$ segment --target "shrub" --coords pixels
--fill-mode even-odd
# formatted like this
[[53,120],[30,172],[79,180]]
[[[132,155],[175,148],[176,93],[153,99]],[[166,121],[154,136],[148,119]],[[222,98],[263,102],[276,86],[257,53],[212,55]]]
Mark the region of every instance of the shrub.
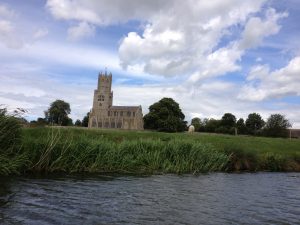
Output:
[[0,153],[7,153],[7,152],[12,151],[20,144],[21,138],[21,126],[20,121],[15,115],[10,115],[8,114],[6,109],[4,108],[5,109],[0,109]]

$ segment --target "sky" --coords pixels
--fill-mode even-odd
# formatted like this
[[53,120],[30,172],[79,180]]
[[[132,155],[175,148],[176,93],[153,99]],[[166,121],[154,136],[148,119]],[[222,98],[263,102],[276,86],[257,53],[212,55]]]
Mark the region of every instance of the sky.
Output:
[[170,97],[178,102],[188,121],[194,117],[220,119],[224,113],[232,113],[238,118],[246,119],[249,113],[258,112],[265,120],[273,113],[284,114],[296,129],[300,127],[300,1],[296,0],[212,0],[208,1],[194,0],[141,0],[0,0],[0,104],[12,109],[19,107],[27,110],[26,119],[31,120],[42,117],[52,101],[62,99],[70,103],[72,120],[81,119],[92,108],[93,92],[97,85],[98,74],[106,70],[113,74],[114,105],[141,105],[145,115],[150,105],[164,97]]

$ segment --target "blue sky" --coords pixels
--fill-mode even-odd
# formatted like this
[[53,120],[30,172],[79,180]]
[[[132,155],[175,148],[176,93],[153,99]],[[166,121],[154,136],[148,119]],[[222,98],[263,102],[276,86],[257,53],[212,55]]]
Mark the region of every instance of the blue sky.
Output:
[[43,116],[43,113],[55,99],[64,99],[71,104],[71,118],[80,120],[92,107],[93,91],[96,87],[98,73],[106,68],[113,74],[114,105],[142,105],[144,113],[147,113],[149,105],[163,97],[172,97],[179,103],[188,120],[194,117],[220,118],[225,112],[231,112],[238,118],[246,118],[249,113],[258,112],[266,119],[271,113],[282,113],[290,120],[295,128],[300,128],[300,23],[300,3],[296,0],[277,1],[257,0],[215,0],[209,1],[187,0],[156,0],[150,1],[128,0],[49,0],[45,1],[31,0],[0,0],[0,103],[12,108],[21,107],[28,109],[26,117],[30,120]]

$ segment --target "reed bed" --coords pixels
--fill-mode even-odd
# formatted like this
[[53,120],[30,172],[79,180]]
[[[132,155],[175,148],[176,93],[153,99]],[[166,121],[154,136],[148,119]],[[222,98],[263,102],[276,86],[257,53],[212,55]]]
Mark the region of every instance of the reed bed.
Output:
[[229,172],[234,171],[300,171],[300,140],[294,140],[247,137],[237,137],[226,135],[204,135],[182,133],[178,134],[172,134],[152,132],[94,130],[70,128],[24,128],[16,132],[21,132],[20,137],[12,136],[15,140],[5,145],[0,154],[0,175],[17,174],[29,172],[42,173],[63,172],[68,173],[85,172],[151,174],[160,173],[175,173],[179,174],[188,173],[194,174],[219,171]]
[[225,153],[217,151],[212,145],[173,139],[166,141],[158,139],[143,139],[114,141],[102,136],[98,138],[94,138],[84,135],[80,137],[72,135],[72,132],[56,129],[51,131],[50,130],[48,135],[42,135],[38,138],[26,138],[23,143],[22,149],[28,156],[31,165],[27,168],[29,171],[50,172],[106,172],[129,173],[194,173],[217,171],[221,171],[225,169],[229,158]]

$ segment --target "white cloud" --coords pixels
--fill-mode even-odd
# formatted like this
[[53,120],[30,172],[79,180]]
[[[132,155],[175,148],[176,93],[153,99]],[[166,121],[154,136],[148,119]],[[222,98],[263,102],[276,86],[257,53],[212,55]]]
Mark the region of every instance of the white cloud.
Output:
[[49,32],[47,28],[42,28],[38,29],[33,35],[33,38],[36,39],[40,39],[48,35]]
[[106,66],[111,69],[119,69],[118,60],[116,55],[101,48],[98,48],[86,45],[73,45],[65,43],[65,44],[58,42],[49,42],[41,41],[35,43],[31,45],[27,45],[17,51],[12,51],[8,49],[4,48],[0,46],[1,55],[5,55],[6,59],[16,59],[26,61],[24,62],[31,61],[35,63],[39,63],[50,66],[60,64],[67,66],[82,67],[97,69],[102,68]]
[[[145,73],[169,77],[174,76],[192,74],[188,81],[196,82],[201,79],[223,75],[240,69],[239,62],[242,56],[248,48],[257,47],[266,36],[276,34],[279,30],[278,20],[287,16],[287,13],[278,13],[273,9],[267,9],[263,18],[254,15],[262,10],[266,0],[247,0],[243,1],[235,0],[224,1],[220,0],[215,0],[207,2],[194,0],[184,1],[177,0],[169,1],[146,1],[130,0],[126,1],[120,0],[113,1],[105,0],[93,0],[89,1],[77,0],[47,0],[47,7],[53,16],[58,19],[78,21],[87,28],[93,24],[97,26],[104,26],[121,23],[125,23],[131,20],[137,20],[144,23],[142,34],[131,32],[121,40],[119,48],[119,57],[121,66],[126,69],[133,67],[142,68]],[[219,43],[224,36],[229,34],[230,27],[238,25],[245,26],[241,39],[234,40],[226,46],[218,47]],[[74,39],[80,38],[83,33],[88,36],[89,32],[84,32],[78,27],[69,29],[69,31],[74,29]]]
[[76,41],[80,40],[84,38],[86,38],[94,36],[95,32],[95,26],[89,24],[85,22],[81,22],[75,26],[70,27],[68,30],[68,39],[72,41]]
[[[214,81],[205,81],[197,85],[173,85],[168,83],[164,83],[152,85],[117,84],[113,85],[114,97],[114,105],[142,105],[144,114],[148,112],[148,108],[150,105],[164,97],[172,97],[179,103],[188,120],[197,115],[204,117],[220,118],[226,112],[230,112],[234,114],[239,118],[241,117],[246,118],[249,113],[254,112],[259,112],[265,119],[272,113],[281,113],[286,115],[291,121],[295,127],[300,127],[300,121],[299,116],[300,105],[280,105],[271,109],[264,106],[257,102],[245,101],[236,97],[241,89],[238,84],[216,80]],[[22,107],[29,110],[30,118],[41,117],[51,102],[57,99],[62,99],[70,103],[72,111],[71,116],[73,120],[80,119],[89,111],[92,105],[93,92],[97,84],[97,75],[91,76],[87,76],[79,82],[64,82],[67,76],[46,75],[44,68],[24,64],[20,65],[15,64],[0,73],[2,80],[0,84],[0,103],[9,105],[11,108]]]
[[264,77],[268,76],[270,69],[268,65],[255,65],[257,66],[253,66],[250,71],[246,79],[247,79],[247,81],[255,80],[260,79],[264,79]]
[[287,96],[300,96],[300,60],[300,56],[294,58],[289,62],[287,66],[277,70],[270,72],[268,65],[260,65],[253,67],[247,77],[248,82],[244,86],[238,98],[245,100],[256,101],[261,101],[266,99],[275,98],[281,98]]
[[0,4],[0,43],[2,42],[6,47],[14,49],[18,49],[22,47],[23,46],[23,42],[19,36],[17,34],[17,30],[15,24],[12,20],[15,14],[13,10],[12,10],[6,6]]
[[[185,73],[193,73],[191,80],[195,81],[200,78],[221,75],[227,72],[233,71],[239,68],[235,63],[240,57],[242,53],[234,44],[218,49],[214,49],[222,37],[226,34],[226,30],[230,27],[239,24],[243,24],[249,15],[252,13],[258,12],[261,8],[263,1],[227,1],[226,2],[214,1],[206,2],[192,1],[186,2],[177,2],[178,4],[170,5],[169,9],[157,14],[151,18],[142,35],[132,32],[127,35],[123,40],[119,49],[119,55],[121,63],[124,68],[129,65],[144,64],[144,68],[145,72],[167,76],[178,75]],[[180,14],[180,19],[177,18]]]
[[15,15],[14,11],[7,7],[6,5],[0,4],[0,19],[1,17],[4,18],[13,18]]
[[167,0],[168,1],[155,0],[149,1],[129,0],[126,1],[122,0],[92,0],[88,1],[82,0],[48,0],[46,5],[49,10],[54,17],[58,19],[84,21],[92,24],[103,25],[108,25],[121,23],[125,23],[130,20],[136,19],[141,20],[146,20],[160,9],[163,10],[167,8],[171,4],[175,4],[181,1],[177,0],[173,1]]
[[275,9],[270,8],[266,12],[266,16],[265,20],[262,20],[262,19],[258,17],[254,17],[250,18],[245,26],[244,32],[243,33],[242,38],[239,44],[241,49],[244,49],[256,47],[262,42],[263,38],[277,33],[280,29],[280,27],[277,23],[279,19],[289,16],[288,15],[285,11],[285,13],[276,13]]
[[[215,55],[219,54],[219,58],[214,61],[214,66],[218,65],[221,55],[227,54],[236,59],[240,57],[232,56],[238,52],[235,48],[232,54],[229,48],[218,52],[213,52],[218,43],[223,36],[228,33],[227,29],[238,24],[243,24],[252,14],[260,11],[262,6],[266,0],[247,0],[243,1],[235,0],[224,1],[220,0],[208,1],[198,1],[194,0],[184,1],[179,0],[167,1],[146,1],[130,0],[126,1],[120,0],[113,1],[105,0],[94,0],[90,1],[76,0],[47,0],[47,7],[54,17],[58,19],[71,20],[102,26],[121,23],[125,23],[131,20],[135,20],[142,21],[146,24],[142,35],[135,32],[130,32],[122,41],[119,48],[119,55],[121,64],[124,69],[133,66],[143,67],[144,72],[157,75],[171,76],[192,73],[204,74],[206,69],[205,66],[209,57],[216,57]],[[239,67],[230,62],[231,65],[229,70],[222,65],[211,75],[215,77],[217,72],[223,74]]]
[[[248,48],[254,48],[262,44],[265,38],[278,32],[280,28],[279,21],[287,14],[276,12],[272,9],[265,10],[264,4],[267,0],[228,0],[201,1],[191,0],[184,1],[178,0],[155,1],[125,0],[47,0],[47,7],[55,19],[68,20],[68,24],[76,24],[68,29],[69,40],[78,40],[93,36],[97,26],[119,25],[132,20],[140,22],[139,31],[129,33],[121,39],[118,53],[107,51],[100,46],[85,45],[81,42],[76,44],[59,40],[58,36],[53,41],[42,40],[28,44],[17,52],[0,45],[1,59],[17,63],[5,72],[6,62],[0,62],[1,70],[0,101],[15,107],[28,107],[32,116],[43,116],[43,112],[56,98],[61,98],[71,103],[73,119],[82,118],[91,107],[93,94],[93,90],[96,86],[96,81],[87,76],[79,82],[70,82],[70,74],[66,74],[55,80],[49,75],[47,67],[62,65],[69,70],[83,67],[96,70],[106,67],[119,77],[113,88],[115,105],[127,105],[142,104],[145,114],[149,105],[163,97],[171,97],[178,101],[188,119],[196,115],[219,118],[226,112],[232,112],[238,117],[245,117],[252,112],[260,112],[265,119],[271,113],[283,113],[300,128],[299,112],[300,108],[299,104],[273,104],[269,107],[259,102],[271,98],[290,95],[299,95],[299,75],[299,59],[295,58],[284,68],[272,72],[269,65],[258,65],[252,68],[247,77],[244,86],[230,82],[218,81],[216,77],[229,72],[240,70],[242,66],[240,61]],[[7,12],[2,13],[5,17],[1,18],[1,6],[0,8],[0,21],[5,21],[0,29],[0,37],[10,34],[5,40],[18,36],[19,26]],[[31,27],[32,33],[29,37],[40,38],[45,37],[52,26],[37,30],[37,27]],[[131,78],[139,78],[138,82],[145,83],[147,79],[154,81],[155,85],[144,84],[140,85],[128,84]],[[34,62],[34,65],[18,65],[17,62]],[[240,32],[231,36],[231,31],[236,29]],[[268,59],[263,54],[264,64]],[[120,62],[123,68],[127,68],[127,72],[123,72]],[[230,41],[223,43],[223,38]],[[38,27],[44,27],[42,23]]]
[[23,45],[23,41],[16,35],[16,31],[15,27],[11,21],[4,20],[0,20],[0,42],[2,42],[6,47],[14,49],[18,49],[22,47]]

